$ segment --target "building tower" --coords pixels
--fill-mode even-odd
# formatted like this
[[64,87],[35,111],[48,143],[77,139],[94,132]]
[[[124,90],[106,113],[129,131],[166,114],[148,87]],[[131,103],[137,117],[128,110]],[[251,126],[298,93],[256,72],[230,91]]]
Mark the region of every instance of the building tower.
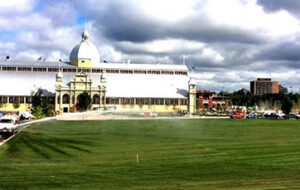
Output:
[[61,111],[62,107],[61,109],[62,101],[62,95],[60,91],[61,87],[62,89],[63,81],[63,74],[59,69],[59,71],[56,75],[56,80],[55,87],[56,85],[55,101],[55,110],[57,111]]
[[56,88],[61,88],[62,86],[63,78],[63,74],[60,70],[56,75]]
[[189,105],[188,109],[190,114],[192,114],[196,112],[196,81],[192,78],[191,77],[188,84],[189,86]]
[[101,104],[105,107],[106,101],[105,102],[106,96],[105,98],[106,90],[106,74],[104,71],[101,75],[100,80],[100,100]]

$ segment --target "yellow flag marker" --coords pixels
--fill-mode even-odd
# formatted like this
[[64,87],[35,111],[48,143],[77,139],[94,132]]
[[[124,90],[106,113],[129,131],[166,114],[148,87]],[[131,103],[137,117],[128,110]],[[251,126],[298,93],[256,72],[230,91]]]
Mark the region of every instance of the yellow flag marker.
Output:
[[139,163],[139,155],[137,153],[136,158],[136,162]]

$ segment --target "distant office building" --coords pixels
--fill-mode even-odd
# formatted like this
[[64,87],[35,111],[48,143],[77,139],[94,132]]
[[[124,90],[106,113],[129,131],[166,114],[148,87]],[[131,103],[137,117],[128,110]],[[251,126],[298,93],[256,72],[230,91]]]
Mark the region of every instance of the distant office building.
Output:
[[255,81],[251,81],[250,84],[250,89],[251,93],[259,95],[268,94],[278,94],[279,92],[279,86],[278,81],[272,81],[271,78],[257,78],[257,80]]

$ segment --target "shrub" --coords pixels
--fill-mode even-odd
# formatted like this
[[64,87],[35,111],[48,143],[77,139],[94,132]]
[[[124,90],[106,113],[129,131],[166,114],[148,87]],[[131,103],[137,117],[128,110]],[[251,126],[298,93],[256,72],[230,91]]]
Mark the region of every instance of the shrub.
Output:
[[91,109],[92,101],[90,94],[86,91],[82,92],[82,93],[78,95],[78,103],[76,104],[76,108],[80,111],[85,111],[89,109]]

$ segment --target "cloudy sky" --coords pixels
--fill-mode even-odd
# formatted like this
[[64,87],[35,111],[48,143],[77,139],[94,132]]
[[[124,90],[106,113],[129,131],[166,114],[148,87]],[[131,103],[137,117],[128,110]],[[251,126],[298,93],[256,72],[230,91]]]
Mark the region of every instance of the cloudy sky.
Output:
[[245,88],[249,89],[249,81],[259,77],[271,77],[295,92],[300,90],[300,1],[296,0],[168,0],[38,0],[10,0],[8,1],[0,1],[0,59],[4,59],[6,55],[10,55],[13,60],[36,60],[41,56],[54,61],[61,59],[68,61],[71,49],[81,40],[81,32],[86,28],[91,35],[90,39],[95,43],[99,50],[102,59],[112,62],[122,62],[130,58],[132,63],[154,63],[158,61],[162,64],[183,64],[183,55],[186,55],[186,65],[190,68],[192,76],[197,80],[198,88],[218,91],[223,89],[229,91]]

